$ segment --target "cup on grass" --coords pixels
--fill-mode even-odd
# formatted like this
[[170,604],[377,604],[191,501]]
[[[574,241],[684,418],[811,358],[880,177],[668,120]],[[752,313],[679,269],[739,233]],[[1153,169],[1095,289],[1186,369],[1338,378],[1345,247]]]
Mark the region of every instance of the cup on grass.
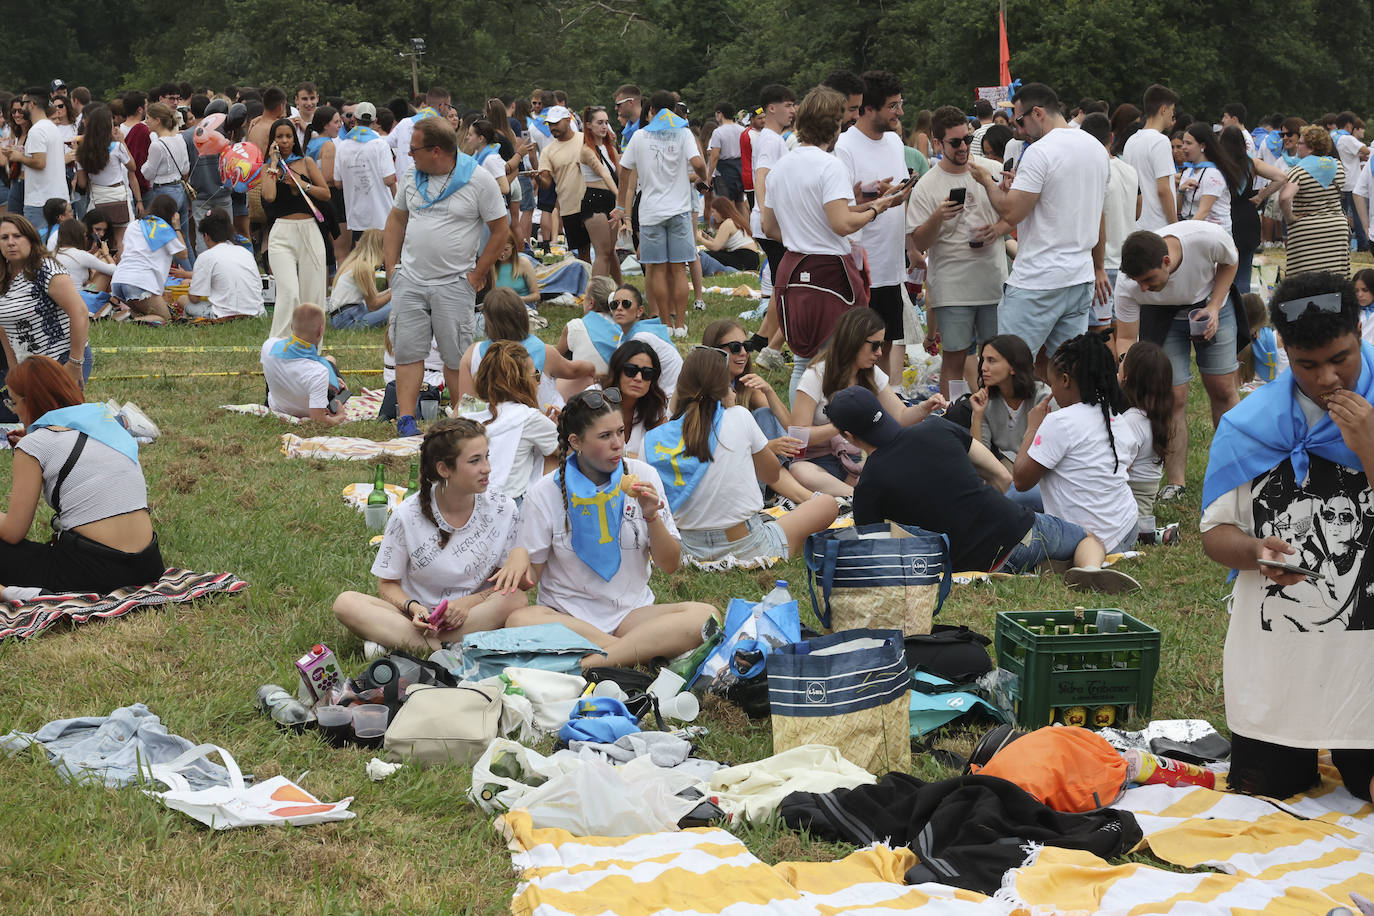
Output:
[[318,727],[321,734],[332,747],[342,747],[347,743],[352,733],[352,718],[350,710],[345,707],[334,705],[320,705],[315,707],[315,711]]
[[382,746],[388,719],[388,710],[386,706],[378,704],[364,704],[351,707],[352,725],[353,736],[361,747],[377,748]]
[[382,505],[370,505],[364,507],[363,512],[367,529],[371,531],[380,531],[384,529],[386,525],[388,516],[388,506]]

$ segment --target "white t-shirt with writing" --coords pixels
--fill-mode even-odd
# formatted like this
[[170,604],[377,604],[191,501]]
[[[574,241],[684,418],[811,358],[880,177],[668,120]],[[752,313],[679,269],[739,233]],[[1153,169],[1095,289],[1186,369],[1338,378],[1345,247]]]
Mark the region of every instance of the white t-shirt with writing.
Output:
[[[846,168],[851,186],[857,182],[869,183],[891,178],[894,185],[906,178],[904,145],[899,134],[887,130],[876,140],[869,138],[855,126],[841,134],[835,145],[835,155]],[[905,274],[905,223],[901,208],[891,206],[855,235],[868,257],[871,286],[876,287],[895,286],[902,282]]]
[[[529,551],[531,562],[546,564],[539,584],[538,603],[564,612],[592,624],[604,632],[612,633],[632,610],[654,604],[654,593],[648,586],[651,562],[649,528],[637,499],[624,498],[620,519],[607,521],[618,526],[618,542],[621,552],[621,565],[609,582],[603,579],[574,553],[563,495],[556,472],[540,479],[529,488],[523,505],[518,543]],[[625,458],[626,471],[663,494],[663,486],[656,469],[638,459]],[[659,516],[672,538],[680,538],[671,511],[664,505]]]
[[[452,600],[469,596],[489,587],[488,577],[503,565],[509,553],[517,544],[519,510],[511,497],[489,491],[475,495],[472,514],[463,526],[457,529],[446,519],[435,502],[430,502],[435,524],[425,518],[421,510],[421,494],[417,493],[402,501],[389,518],[371,573],[380,579],[397,580],[405,594],[432,609],[445,599]],[[450,534],[444,547],[438,546],[442,530]]]
[[1138,283],[1122,273],[1117,274],[1114,296],[1117,319],[1128,322],[1138,320],[1140,305],[1157,305],[1178,306],[1196,304],[1212,296],[1218,266],[1238,264],[1238,252],[1229,232],[1209,222],[1191,220],[1172,224],[1158,231],[1160,236],[1177,238],[1182,250],[1181,262],[1171,274],[1164,288],[1156,292],[1143,290]]
[[1122,158],[1137,171],[1142,201],[1141,214],[1135,225],[1136,229],[1159,230],[1169,223],[1158,195],[1157,180],[1162,177],[1173,179],[1175,169],[1170,140],[1161,132],[1151,128],[1142,128],[1129,138],[1123,148]]
[[[417,169],[411,168],[402,177],[394,203],[394,208],[409,214],[399,265],[406,281],[423,285],[437,285],[454,281],[470,272],[477,262],[483,224],[507,216],[506,205],[495,179],[485,169],[475,168],[467,183],[443,200],[428,206],[416,186]],[[436,198],[448,182],[448,175],[432,175],[429,181],[429,194]]]
[[373,228],[382,229],[393,204],[393,196],[384,179],[397,175],[391,152],[383,137],[364,141],[340,139],[336,144],[335,173],[343,188],[348,228],[356,232]]
[[1106,235],[1105,240],[1104,269],[1115,270],[1120,266],[1121,248],[1126,237],[1135,230],[1135,215],[1139,184],[1138,176],[1134,168],[1119,157],[1112,157],[1110,161],[1109,179],[1104,209]]
[[1205,197],[1212,196],[1216,198],[1206,217],[1206,221],[1222,227],[1229,233],[1231,229],[1231,204],[1229,187],[1222,172],[1217,167],[1205,167],[1201,168],[1187,168],[1179,175],[1180,185],[1189,180],[1194,180],[1198,182],[1196,186],[1182,192],[1182,208],[1179,215],[1181,220],[1191,220],[1198,211]]
[[[906,206],[905,229],[914,233],[948,198],[954,188],[965,188],[964,210],[957,217],[943,222],[928,252],[928,268],[926,280],[928,302],[931,307],[996,304],[1001,298],[1002,286],[1008,275],[1005,240],[1000,238],[979,248],[970,248],[966,232],[969,226],[985,226],[998,222],[998,216],[985,190],[973,177],[969,170],[954,175],[937,163],[918,181]],[[979,163],[995,175],[1000,171],[1001,164],[985,159]]]
[[244,248],[230,242],[221,242],[210,247],[197,258],[189,290],[189,295],[206,297],[210,305],[214,319],[235,316],[256,316],[264,314],[261,278],[252,254]]
[[283,339],[270,336],[261,347],[260,356],[268,389],[268,406],[273,410],[295,417],[309,418],[311,408],[328,408],[329,370],[314,360],[299,358],[283,358],[270,355],[270,349]]
[[727,528],[746,520],[762,510],[763,504],[753,465],[753,455],[767,448],[767,439],[748,409],[737,405],[724,410],[721,416],[716,448],[698,484],[678,509],[677,524],[680,530],[715,530]]
[[[750,231],[755,238],[764,238],[765,234],[762,228],[759,192],[760,186],[760,170],[770,170],[776,167],[781,158],[789,152],[787,145],[780,134],[766,127],[751,135],[752,174],[755,192],[755,200],[750,217]],[[764,175],[762,184],[765,197],[771,192],[768,186],[768,176]],[[771,206],[770,200],[766,202]]]
[[1109,553],[1136,531],[1137,505],[1128,483],[1129,463],[1139,448],[1135,430],[1116,415],[1111,421],[1116,450],[1115,468],[1112,447],[1101,407],[1080,402],[1051,412],[1041,424],[1027,453],[1029,457],[1047,469],[1040,483],[1045,512],[1078,525],[1098,538]]
[[24,196],[27,205],[41,207],[47,200],[56,198],[68,201],[69,195],[65,174],[65,147],[61,130],[53,121],[45,118],[31,127],[24,143],[24,152],[28,157],[41,153],[46,154],[45,167],[41,169],[28,165],[23,166]]
[[804,144],[781,158],[766,177],[767,206],[772,209],[782,232],[783,242],[787,250],[801,254],[831,254],[843,256],[851,253],[852,247],[848,237],[837,234],[831,227],[824,210],[826,202],[837,200],[853,203],[852,183],[845,168],[836,157],[817,147]]
[[1097,243],[1108,181],[1109,157],[1101,143],[1084,132],[1054,128],[1029,147],[1022,156],[1011,189],[1040,194],[1037,202],[1019,226],[1017,256],[1007,283],[1025,289],[1058,289],[1093,281],[1092,249]]
[[692,212],[691,160],[700,153],[692,131],[685,127],[658,131],[640,129],[635,132],[620,160],[622,166],[635,169],[640,193],[639,218],[641,226],[660,224],[676,216]]

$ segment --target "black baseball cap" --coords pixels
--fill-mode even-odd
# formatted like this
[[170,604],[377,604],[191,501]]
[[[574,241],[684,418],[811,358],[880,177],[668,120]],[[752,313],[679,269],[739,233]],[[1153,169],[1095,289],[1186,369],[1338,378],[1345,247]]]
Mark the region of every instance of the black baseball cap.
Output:
[[901,426],[884,409],[875,394],[863,386],[855,385],[839,391],[830,399],[826,412],[830,422],[842,432],[849,433],[875,447],[883,447],[895,439],[901,432]]

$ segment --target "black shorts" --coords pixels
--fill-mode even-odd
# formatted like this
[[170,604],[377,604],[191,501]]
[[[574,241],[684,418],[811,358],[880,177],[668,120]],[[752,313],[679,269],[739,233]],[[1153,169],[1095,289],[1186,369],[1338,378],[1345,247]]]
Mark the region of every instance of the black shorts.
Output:
[[591,217],[598,214],[609,215],[616,205],[616,196],[614,192],[604,188],[586,188],[584,194],[581,205],[580,218],[584,222]]
[[[1306,791],[1319,783],[1318,750],[1309,748],[1294,748],[1234,734],[1232,738],[1231,768],[1227,778],[1228,786],[1235,791],[1281,799]],[[1332,762],[1337,768],[1347,789],[1359,799],[1370,800],[1370,782],[1374,775],[1374,749],[1337,749],[1331,751]]]
[[550,213],[557,207],[558,203],[555,184],[552,181],[547,188],[539,187],[536,197],[537,208],[544,213]]
[[725,197],[733,201],[739,201],[744,199],[744,188],[739,158],[718,160],[717,167],[712,186],[713,192],[718,196]]
[[586,252],[590,246],[590,239],[583,222],[583,216],[579,213],[566,213],[562,215],[563,229],[568,248],[575,251]]
[[776,273],[783,257],[786,252],[784,245],[780,242],[766,237],[756,237],[755,241],[763,252],[768,262],[770,272]]
[[870,288],[869,308],[878,313],[885,325],[885,340],[889,342],[904,339],[904,305],[899,285]]
[[98,543],[74,532],[64,531],[53,544],[25,540],[15,544],[0,544],[0,574],[5,584],[40,587],[51,593],[86,592],[103,595],[122,587],[138,587],[157,581],[166,570],[155,533],[149,545],[139,552],[127,553]]

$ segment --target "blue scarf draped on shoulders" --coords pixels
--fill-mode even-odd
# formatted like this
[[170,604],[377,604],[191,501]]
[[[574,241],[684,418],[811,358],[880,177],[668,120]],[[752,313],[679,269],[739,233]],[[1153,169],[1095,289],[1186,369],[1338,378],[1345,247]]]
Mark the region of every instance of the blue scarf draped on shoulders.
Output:
[[1256,337],[1252,342],[1252,348],[1253,362],[1256,376],[1266,382],[1272,382],[1278,375],[1278,365],[1277,338],[1276,333],[1272,327],[1264,327],[1259,329]]
[[434,176],[415,168],[415,183],[416,189],[423,203],[416,208],[422,210],[428,209],[441,202],[466,185],[469,181],[478,165],[477,160],[459,151],[456,154],[455,166],[444,188],[432,196],[430,181]]
[[[644,434],[644,459],[657,470],[664,485],[666,498],[671,512],[676,513],[699,484],[709,464],[685,453],[684,416],[677,416]],[[723,408],[717,402],[709,436],[709,448],[713,455],[718,445],[718,436]]]
[[343,135],[345,139],[361,142],[367,142],[374,139],[381,139],[381,136],[374,131],[370,126],[358,125],[348,131]]
[[327,368],[329,373],[329,385],[339,387],[341,382],[333,363],[321,355],[318,345],[310,344],[293,335],[289,338],[281,338],[269,351],[269,355],[276,358],[285,359],[304,359],[319,363]]
[[[546,344],[532,332],[527,338],[520,342],[533,361],[536,370],[543,372],[547,353]],[[485,356],[491,345],[492,341],[488,340],[478,341],[479,364]]]
[[665,341],[671,342],[671,332],[658,318],[642,319],[622,331],[621,327],[603,313],[592,311],[583,316],[583,325],[591,341],[604,361],[609,363],[611,357],[620,344],[642,332],[650,333]]
[[649,123],[639,129],[652,133],[684,128],[688,126],[688,121],[676,115],[667,109],[661,109]]
[[476,153],[474,158],[478,164],[482,164],[490,156],[498,152],[499,148],[498,144],[494,143],[484,147]]
[[138,220],[139,228],[150,250],[155,251],[176,240],[178,234],[165,220],[155,216],[147,216]]
[[307,145],[306,150],[306,155],[318,163],[320,159],[320,151],[323,147],[325,143],[329,142],[329,138],[321,135],[312,138]]
[[622,464],[617,465],[606,484],[599,487],[580,471],[575,454],[567,459],[564,469],[572,547],[576,555],[604,581],[611,581],[620,568],[622,557],[618,538],[625,497],[619,486],[623,475]]
[[[1291,459],[1295,480],[1300,484],[1307,480],[1310,453],[1349,468],[1364,470],[1359,457],[1344,444],[1340,430],[1328,414],[1309,427],[1299,402],[1293,373],[1287,372],[1245,397],[1241,403],[1224,414],[1213,438],[1204,481],[1202,504],[1204,509],[1219,497],[1279,465],[1286,458]],[[1374,345],[1361,342],[1362,366],[1354,392],[1374,402]]]
[[120,424],[106,404],[86,403],[48,411],[28,426],[28,431],[50,427],[63,427],[79,431],[122,454],[137,465],[139,463],[137,442],[124,426]]
[[531,114],[528,119],[527,125],[528,129],[532,131],[537,130],[547,137],[552,137],[551,130],[542,115]]
[[1298,160],[1297,164],[1324,188],[1329,188],[1337,173],[1337,162],[1335,158],[1328,156],[1319,156],[1310,154]]

